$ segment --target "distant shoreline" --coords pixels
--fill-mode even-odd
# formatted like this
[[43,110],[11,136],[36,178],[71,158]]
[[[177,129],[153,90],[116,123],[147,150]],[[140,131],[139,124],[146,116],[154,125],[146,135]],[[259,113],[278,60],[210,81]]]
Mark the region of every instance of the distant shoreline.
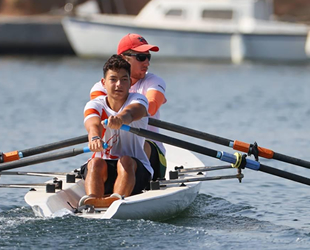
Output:
[[41,15],[37,16],[28,16],[0,17],[0,54],[43,54],[47,55],[60,54],[69,54],[73,55],[74,53],[61,24],[61,20],[64,16],[54,16]]
[[[65,0],[43,0],[45,1],[37,0],[0,0],[0,15],[15,16],[47,15],[49,15],[53,12],[65,14],[64,7],[69,2]],[[310,24],[310,0],[273,0],[274,6],[274,15],[275,19],[282,21]],[[149,0],[95,0],[98,4],[101,13],[125,14],[136,15],[142,9]],[[78,0],[77,3],[82,4],[88,0]]]

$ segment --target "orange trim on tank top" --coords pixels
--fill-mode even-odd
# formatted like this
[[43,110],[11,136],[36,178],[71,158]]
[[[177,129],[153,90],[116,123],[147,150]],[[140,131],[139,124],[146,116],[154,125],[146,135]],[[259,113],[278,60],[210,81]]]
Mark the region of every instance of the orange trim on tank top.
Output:
[[100,113],[95,109],[87,109],[84,113],[84,118],[88,116],[89,115],[94,114],[98,114],[96,115],[100,116]]
[[106,93],[102,91],[93,91],[92,93],[91,91],[90,98],[91,100],[97,98],[99,96],[106,96]]

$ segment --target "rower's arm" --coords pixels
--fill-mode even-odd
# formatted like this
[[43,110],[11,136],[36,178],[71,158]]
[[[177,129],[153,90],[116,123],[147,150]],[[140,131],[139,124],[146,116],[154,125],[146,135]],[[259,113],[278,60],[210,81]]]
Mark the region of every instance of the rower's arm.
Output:
[[164,94],[159,91],[155,90],[148,90],[146,94],[146,98],[148,99],[149,105],[148,111],[151,116],[155,115],[158,110],[165,101],[165,97]]
[[[88,141],[89,141],[88,146],[92,152],[99,152],[103,151],[102,142],[101,137],[102,139],[102,132],[103,128],[101,124],[101,120],[100,117],[95,116],[90,118],[85,121],[84,125],[88,133]],[[92,139],[95,138],[98,137],[98,139]]]
[[112,129],[120,129],[121,125],[125,124],[129,125],[132,121],[139,120],[144,117],[148,115],[146,108],[144,105],[137,103],[133,103],[135,104],[131,104],[124,108],[120,113],[115,116],[111,116],[108,118],[108,122],[107,126],[111,128]]

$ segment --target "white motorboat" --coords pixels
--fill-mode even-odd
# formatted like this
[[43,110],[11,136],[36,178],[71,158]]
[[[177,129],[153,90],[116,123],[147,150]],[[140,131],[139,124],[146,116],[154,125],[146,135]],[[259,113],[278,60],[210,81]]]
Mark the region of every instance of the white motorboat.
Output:
[[[201,181],[187,182],[182,180],[199,177],[195,171],[182,175],[177,179],[178,183],[169,183],[160,186],[159,190],[149,190],[137,195],[126,197],[122,200],[115,201],[109,208],[102,210],[98,210],[91,212],[86,210],[76,213],[76,208],[81,197],[85,195],[84,184],[84,180],[76,177],[74,183],[67,183],[67,177],[63,175],[55,176],[57,179],[56,183],[62,180],[62,188],[50,193],[46,191],[48,189],[44,186],[35,187],[25,195],[25,201],[30,205],[37,216],[47,217],[62,216],[65,214],[72,214],[83,217],[102,219],[109,219],[113,218],[120,219],[136,219],[163,220],[173,217],[184,210],[193,202],[197,195],[201,185]],[[174,166],[183,166],[184,168],[201,167],[204,165],[192,152],[169,145],[165,145],[167,152],[167,159],[168,167],[166,176],[169,180],[169,171],[174,171]],[[55,183],[55,179],[48,182],[52,185]]]
[[108,57],[116,53],[119,40],[128,33],[137,33],[145,37],[148,42],[159,46],[161,52],[152,54],[154,58],[191,59],[201,59],[230,60],[236,63],[240,63],[244,60],[296,61],[309,61],[310,52],[309,25],[297,24],[274,21],[269,18],[273,14],[272,1],[258,0],[152,0],[143,8],[137,16],[128,16],[103,14],[81,15],[77,17],[68,17],[63,19],[62,24],[71,46],[78,56],[85,57]]

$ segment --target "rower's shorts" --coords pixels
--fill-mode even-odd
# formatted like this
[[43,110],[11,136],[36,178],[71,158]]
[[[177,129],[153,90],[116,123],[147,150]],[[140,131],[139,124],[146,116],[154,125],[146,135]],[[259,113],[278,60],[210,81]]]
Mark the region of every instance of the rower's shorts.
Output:
[[[137,168],[135,176],[136,178],[136,182],[133,190],[131,194],[132,195],[141,193],[144,190],[148,188],[151,177],[150,173],[144,166],[141,162],[141,161],[133,157],[132,158],[136,161],[137,165]],[[105,194],[110,194],[114,193],[113,190],[115,181],[117,177],[117,161],[119,160],[104,160],[107,162],[108,170],[108,177],[104,185],[105,185]],[[87,166],[88,162],[81,166],[81,175],[84,181],[87,175]]]
[[157,180],[159,178],[163,178],[165,177],[167,162],[166,164],[166,159],[164,155],[160,149],[155,142],[148,140],[145,141],[148,142],[151,147],[151,151],[150,162],[152,169],[153,167],[154,172],[153,177],[153,181]]

